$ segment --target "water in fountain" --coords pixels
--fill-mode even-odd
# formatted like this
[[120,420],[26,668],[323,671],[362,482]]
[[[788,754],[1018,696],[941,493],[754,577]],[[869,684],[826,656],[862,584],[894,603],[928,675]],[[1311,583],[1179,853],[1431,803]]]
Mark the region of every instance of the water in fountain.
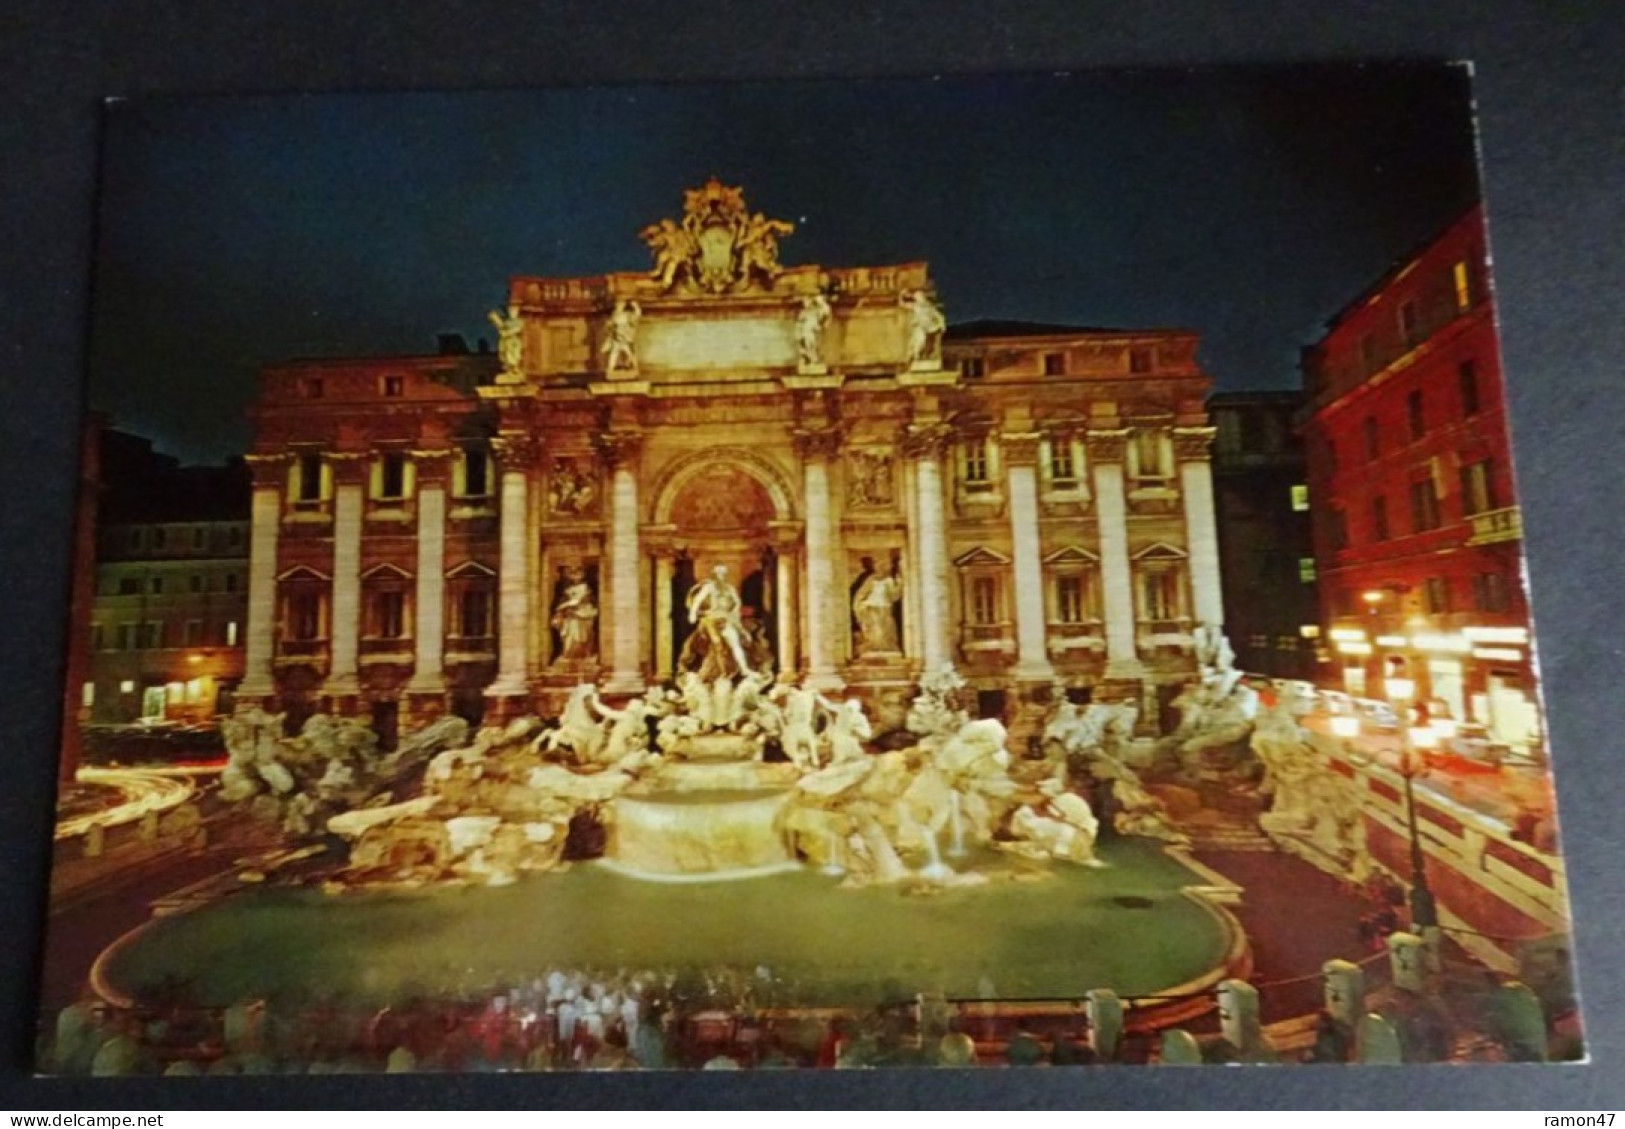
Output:
[[958,859],[964,857],[967,853],[964,841],[964,831],[960,795],[956,790],[950,793],[951,841],[947,857]]
[[928,863],[918,871],[919,876],[932,881],[942,881],[954,875],[955,871],[942,861],[937,840],[937,831],[933,828],[922,828],[928,855]]
[[835,829],[831,827],[828,838],[828,855],[826,863],[822,868],[822,873],[832,876],[839,876],[845,874],[845,869],[840,862],[840,836]]

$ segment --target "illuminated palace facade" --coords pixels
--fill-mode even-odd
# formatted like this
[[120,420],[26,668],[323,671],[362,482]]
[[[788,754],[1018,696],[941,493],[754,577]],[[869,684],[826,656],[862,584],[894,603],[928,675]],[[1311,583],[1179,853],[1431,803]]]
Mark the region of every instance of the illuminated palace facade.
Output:
[[300,361],[267,368],[256,407],[245,673],[236,698],[289,711],[291,722],[317,709],[371,715],[382,728],[450,712],[492,720],[554,710],[572,685],[595,680],[607,695],[635,693],[680,671],[689,591],[721,566],[738,589],[750,644],[780,672],[870,700],[884,723],[923,673],[952,668],[970,682],[982,713],[1029,720],[1055,688],[1141,702],[1149,726],[1195,672],[1192,627],[1223,620],[1203,375],[1192,332],[1092,330],[1014,322],[945,327],[925,264],[846,269],[778,265],[777,241],[791,226],[749,214],[739,191],[713,182],[688,193],[684,215],[643,231],[655,270],[588,278],[512,278],[495,354],[448,349],[429,357]]

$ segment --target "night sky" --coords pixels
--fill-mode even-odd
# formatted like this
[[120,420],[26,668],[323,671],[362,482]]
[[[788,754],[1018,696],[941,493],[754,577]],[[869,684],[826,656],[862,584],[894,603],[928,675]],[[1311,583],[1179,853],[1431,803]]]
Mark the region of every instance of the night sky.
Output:
[[1314,339],[1326,319],[1475,199],[1476,175],[1467,76],[1456,68],[1104,73],[988,79],[607,88],[521,92],[163,100],[112,103],[107,107],[90,382],[92,405],[186,461],[217,461],[248,447],[246,412],[259,366],[293,357],[428,353],[440,331],[490,337],[484,312],[502,303],[511,274],[582,275],[648,268],[640,226],[681,212],[682,190],[713,176],[744,186],[750,207],[799,225],[780,247],[783,262],[852,266],[928,260],[949,319],[1012,318],[1096,326],[1190,328],[1202,334],[1202,362],[1223,390],[1295,387],[1298,348]]

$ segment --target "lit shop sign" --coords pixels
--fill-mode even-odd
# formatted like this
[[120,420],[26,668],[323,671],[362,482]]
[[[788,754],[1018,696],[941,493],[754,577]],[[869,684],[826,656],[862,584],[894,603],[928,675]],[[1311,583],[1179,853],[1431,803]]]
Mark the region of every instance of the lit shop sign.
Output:
[[1424,633],[1412,636],[1411,641],[1413,647],[1418,650],[1462,654],[1471,652],[1472,644],[1464,634],[1432,634]]
[[1337,627],[1329,630],[1329,638],[1335,642],[1363,642],[1366,638],[1366,633],[1362,630],[1357,628]]
[[1373,654],[1373,649],[1370,643],[1357,640],[1353,641],[1340,641],[1335,644],[1336,651],[1341,654],[1353,656],[1367,656]]
[[1382,635],[1377,637],[1375,641],[1377,645],[1389,648],[1402,648],[1407,646],[1408,642],[1407,637],[1400,635]]
[[1468,627],[1463,629],[1462,634],[1473,643],[1482,644],[1508,644],[1522,646],[1528,644],[1528,629],[1521,627]]
[[1523,651],[1514,648],[1492,647],[1475,647],[1471,652],[1471,656],[1476,659],[1492,661],[1519,662],[1523,661]]

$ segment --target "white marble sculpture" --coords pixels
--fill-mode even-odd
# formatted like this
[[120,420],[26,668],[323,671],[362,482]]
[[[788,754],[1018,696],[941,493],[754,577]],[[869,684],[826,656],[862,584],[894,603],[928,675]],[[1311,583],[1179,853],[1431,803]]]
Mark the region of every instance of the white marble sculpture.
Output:
[[797,318],[796,331],[799,364],[805,368],[821,368],[824,364],[824,340],[832,314],[831,304],[823,294],[815,294],[803,298]]
[[900,301],[908,316],[907,362],[911,365],[928,365],[940,359],[942,337],[946,327],[945,317],[933,300],[922,290],[914,290],[902,294]]
[[605,370],[609,372],[620,370],[636,370],[638,366],[636,350],[636,335],[642,312],[640,304],[634,299],[623,299],[617,303],[608,321],[607,333],[602,350],[605,356]]
[[508,305],[506,315],[495,310],[489,312],[488,317],[498,333],[497,351],[503,374],[507,376],[518,376],[522,373],[523,351],[523,322],[517,306]]
[[863,580],[852,600],[852,612],[859,625],[858,656],[895,654],[901,651],[895,609],[902,596],[902,582],[893,564],[885,563]]
[[571,566],[565,569],[563,590],[553,610],[551,622],[560,637],[559,661],[577,662],[591,658],[595,651],[596,625],[599,613],[591,586],[579,567]]

